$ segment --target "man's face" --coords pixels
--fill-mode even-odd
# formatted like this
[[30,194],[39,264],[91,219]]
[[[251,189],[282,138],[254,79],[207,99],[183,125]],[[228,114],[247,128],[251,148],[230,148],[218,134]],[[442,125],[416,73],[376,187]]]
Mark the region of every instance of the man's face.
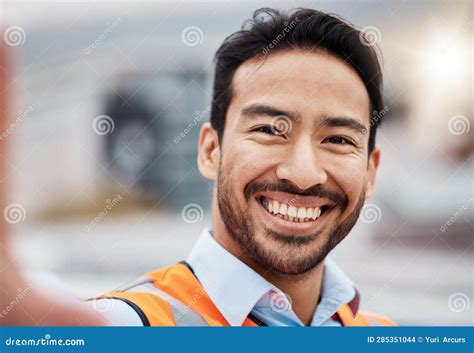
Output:
[[293,275],[306,273],[319,264],[326,256],[348,233],[355,223],[366,198],[366,191],[371,192],[378,163],[378,149],[368,157],[368,138],[370,118],[370,101],[362,80],[350,66],[328,54],[294,50],[274,53],[263,62],[249,61],[240,66],[235,74],[232,87],[233,95],[227,113],[222,144],[219,148],[219,163],[217,175],[217,201],[219,217],[232,241],[239,245],[241,252],[258,264],[275,273]]

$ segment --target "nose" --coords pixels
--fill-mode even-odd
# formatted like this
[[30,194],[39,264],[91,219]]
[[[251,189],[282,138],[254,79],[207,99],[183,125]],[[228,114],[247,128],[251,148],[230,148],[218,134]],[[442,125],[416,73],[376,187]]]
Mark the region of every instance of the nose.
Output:
[[298,187],[303,190],[307,189],[315,185],[326,183],[328,177],[326,171],[321,162],[316,155],[315,150],[310,137],[305,138],[301,138],[289,149],[287,153],[281,157],[285,159],[277,166],[276,173],[278,178],[289,181]]

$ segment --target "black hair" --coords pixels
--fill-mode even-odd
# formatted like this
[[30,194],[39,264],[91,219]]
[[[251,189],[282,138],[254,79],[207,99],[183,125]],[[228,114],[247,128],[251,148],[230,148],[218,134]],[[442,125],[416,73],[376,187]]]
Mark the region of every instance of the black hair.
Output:
[[211,118],[211,125],[218,132],[219,141],[222,141],[227,110],[232,98],[232,81],[237,68],[249,59],[264,58],[270,51],[290,49],[297,49],[323,51],[339,58],[354,68],[363,81],[369,95],[371,106],[371,116],[368,148],[369,154],[374,149],[375,143],[376,130],[384,113],[382,90],[382,72],[377,48],[364,31],[360,31],[338,16],[311,9],[298,9],[288,12],[267,8],[262,8],[255,11],[252,18],[246,21],[240,30],[227,37],[218,49],[215,55],[215,69]]

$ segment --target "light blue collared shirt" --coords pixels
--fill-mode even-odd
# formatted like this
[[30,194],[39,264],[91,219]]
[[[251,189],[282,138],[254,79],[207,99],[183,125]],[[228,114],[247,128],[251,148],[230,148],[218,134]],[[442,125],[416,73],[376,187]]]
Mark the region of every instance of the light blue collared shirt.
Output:
[[[283,292],[221,246],[213,237],[209,230],[205,229],[186,261],[190,266],[213,302],[231,326],[241,326],[250,313],[259,320],[270,326],[305,326],[291,308],[291,302]],[[331,319],[341,304],[349,303],[356,297],[357,292],[353,283],[332,260],[326,257],[321,292],[321,297],[311,321],[311,326],[341,326],[340,322]]]

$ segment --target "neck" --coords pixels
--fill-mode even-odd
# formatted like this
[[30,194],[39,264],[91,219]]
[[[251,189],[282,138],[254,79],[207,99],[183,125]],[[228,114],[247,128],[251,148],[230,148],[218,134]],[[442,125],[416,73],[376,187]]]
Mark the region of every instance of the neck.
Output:
[[324,269],[324,264],[320,263],[318,266],[303,276],[299,275],[293,276],[280,276],[276,274],[269,273],[265,274],[259,273],[265,278],[285,293],[291,297],[291,306],[296,315],[306,326],[310,325],[313,316],[315,311],[320,297],[322,285],[322,277]]
[[321,292],[323,271],[324,271],[324,263],[321,263],[311,271],[303,275],[283,275],[270,271],[253,260],[244,252],[239,244],[237,244],[227,232],[224,225],[220,222],[214,222],[214,237],[218,243],[233,255],[239,259],[263,277],[268,281],[288,295],[291,299],[291,307],[297,316],[305,325],[309,325],[317,306]]

